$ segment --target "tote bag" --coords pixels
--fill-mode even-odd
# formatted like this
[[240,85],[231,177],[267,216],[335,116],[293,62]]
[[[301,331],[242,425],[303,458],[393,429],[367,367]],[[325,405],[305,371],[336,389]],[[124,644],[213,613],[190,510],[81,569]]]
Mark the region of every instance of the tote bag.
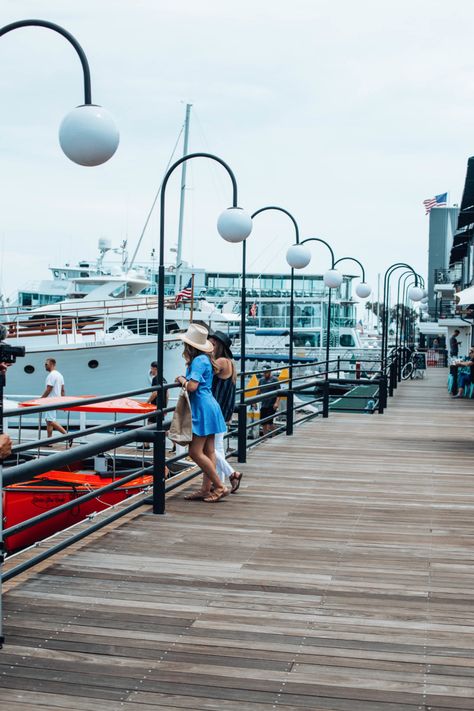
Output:
[[167,435],[170,440],[179,445],[186,445],[191,443],[193,435],[192,430],[192,416],[189,396],[186,388],[182,388],[173,415],[169,431]]

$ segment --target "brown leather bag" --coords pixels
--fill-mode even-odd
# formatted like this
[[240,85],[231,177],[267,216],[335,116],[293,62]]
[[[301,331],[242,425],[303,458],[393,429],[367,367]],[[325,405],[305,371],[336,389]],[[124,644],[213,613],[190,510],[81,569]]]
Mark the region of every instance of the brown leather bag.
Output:
[[193,435],[192,430],[192,418],[191,407],[188,392],[184,387],[180,393],[174,412],[169,430],[167,434],[168,438],[175,443],[181,445],[187,445],[191,443]]

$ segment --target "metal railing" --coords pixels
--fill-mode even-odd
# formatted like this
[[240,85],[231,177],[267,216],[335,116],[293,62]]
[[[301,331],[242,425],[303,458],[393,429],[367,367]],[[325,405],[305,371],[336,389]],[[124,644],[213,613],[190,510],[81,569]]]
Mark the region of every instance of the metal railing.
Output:
[[[243,400],[235,407],[236,423],[232,423],[226,436],[227,441],[236,439],[236,448],[228,452],[228,456],[236,456],[239,462],[246,462],[248,450],[268,438],[284,434],[291,437],[295,427],[319,416],[329,417],[332,402],[343,399],[345,395],[331,393],[332,388],[341,386],[349,392],[347,403],[351,400],[350,391],[359,386],[372,386],[370,395],[352,395],[352,400],[371,400],[371,408],[337,408],[342,411],[383,413],[387,403],[387,391],[389,379],[393,374],[393,358],[387,372],[376,371],[369,376],[360,369],[354,372],[355,378],[339,377],[345,362],[353,363],[352,359],[339,357],[328,361],[294,364],[288,376],[280,380],[278,389],[264,391],[262,383],[257,386],[247,384]],[[39,456],[39,449],[44,442],[42,438],[17,444],[11,450],[18,463],[3,468],[4,486],[31,480],[52,470],[64,470],[73,463],[137,442],[157,442],[157,424],[145,425],[140,421],[150,417],[150,411],[101,425],[69,432],[49,439],[48,443],[72,442],[86,435],[104,433],[100,441],[86,443],[44,456]],[[7,528],[3,532],[6,539],[101,496],[116,490],[141,476],[152,476],[152,488],[163,488],[163,495],[187,483],[202,472],[197,467],[170,477],[166,482],[162,472],[157,471],[153,464],[144,460],[140,466],[118,473],[112,482],[76,497],[70,501]],[[13,567],[1,577],[3,581],[10,579],[85,537],[106,526],[139,507],[150,503],[150,497],[142,496],[93,522],[86,529],[77,532]],[[70,407],[98,404],[106,401],[147,394],[161,390],[160,385],[98,397],[72,399],[60,407]],[[251,417],[263,400],[273,396],[286,406],[274,414],[255,422]],[[54,404],[6,411],[2,415],[11,419],[26,415],[42,414],[60,406]],[[165,458],[167,468],[188,456],[186,451]],[[27,461],[19,462],[18,457],[38,450],[38,456]],[[259,427],[275,422],[274,428],[262,433]],[[162,410],[164,417],[173,413],[173,406]],[[179,387],[176,383],[164,386],[166,391]],[[165,431],[170,427],[169,417],[162,426]],[[263,370],[249,371],[247,375],[262,374]],[[258,427],[258,436],[251,438],[250,433]],[[311,366],[318,368],[320,372],[311,372]],[[281,371],[282,367],[276,367],[273,372]],[[263,391],[252,395],[257,388]]]

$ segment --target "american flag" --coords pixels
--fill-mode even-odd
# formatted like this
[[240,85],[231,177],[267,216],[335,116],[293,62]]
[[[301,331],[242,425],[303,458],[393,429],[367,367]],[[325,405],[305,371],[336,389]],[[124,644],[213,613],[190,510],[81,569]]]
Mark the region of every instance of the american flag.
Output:
[[442,207],[447,206],[447,200],[448,192],[443,194],[437,195],[434,197],[423,201],[426,210],[425,214],[429,214],[432,208],[436,207]]
[[192,276],[188,281],[187,285],[178,292],[175,297],[175,305],[177,306],[181,300],[188,299],[192,299]]

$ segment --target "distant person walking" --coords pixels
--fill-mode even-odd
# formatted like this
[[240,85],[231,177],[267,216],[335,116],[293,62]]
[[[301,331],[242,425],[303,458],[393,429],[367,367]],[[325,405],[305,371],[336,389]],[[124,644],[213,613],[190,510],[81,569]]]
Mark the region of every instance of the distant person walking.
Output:
[[[149,376],[151,380],[151,386],[154,387],[158,385],[158,366],[156,361],[153,361],[150,365]],[[148,404],[157,404],[157,391],[153,391],[150,395],[147,401]],[[137,446],[137,449],[150,449],[150,445],[147,441],[143,444]],[[152,424],[156,423],[156,415],[151,415],[147,421],[148,424]],[[169,392],[170,391],[166,390],[165,395],[165,408],[168,404]],[[163,382],[166,383],[166,381],[163,377]]]
[[[48,374],[46,378],[45,389],[41,397],[43,398],[64,396],[65,392],[64,379],[62,375],[56,368],[56,360],[50,357],[45,360],[45,368]],[[66,430],[56,421],[57,415],[56,411],[50,409],[45,415],[47,430],[47,434],[48,438],[52,437],[53,431],[54,430],[66,435]]]
[[[215,369],[212,386],[212,392],[220,407],[227,426],[231,420],[235,405],[237,372],[231,349],[231,339],[220,330],[209,334],[209,339],[213,346],[212,362]],[[243,474],[235,470],[226,459],[224,443],[224,433],[215,433],[215,442],[216,468],[223,484],[225,484],[225,477],[228,476],[231,486],[231,493],[235,493],[239,488]]]
[[453,357],[457,357],[459,353],[459,347],[460,343],[457,339],[460,333],[461,332],[457,329],[456,329],[451,337],[449,341],[450,347],[450,356]]
[[[279,397],[274,393],[262,399],[260,409],[260,420],[264,420],[267,418],[271,418],[262,424],[263,435],[268,434],[275,429],[273,422],[273,417],[278,409]],[[259,393],[264,394],[271,391],[280,390],[280,384],[276,376],[272,375],[272,371],[269,365],[265,365],[263,368],[263,376],[259,378]]]

